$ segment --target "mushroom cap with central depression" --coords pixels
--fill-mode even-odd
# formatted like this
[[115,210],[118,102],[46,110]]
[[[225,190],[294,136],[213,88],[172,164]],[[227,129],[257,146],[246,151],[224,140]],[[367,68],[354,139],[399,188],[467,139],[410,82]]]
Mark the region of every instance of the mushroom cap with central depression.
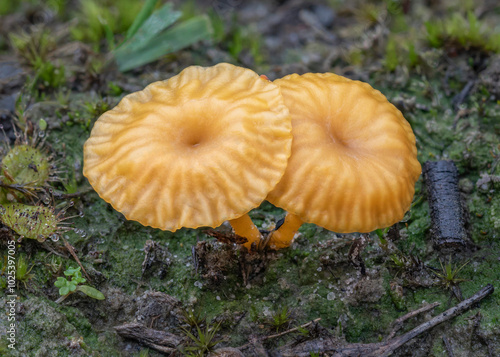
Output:
[[416,141],[412,129],[401,113],[381,93],[365,83],[348,79],[331,73],[319,74],[310,73],[300,76],[295,73],[273,82],[279,85],[292,119],[292,131],[293,135],[292,152],[284,177],[268,197],[269,201],[308,222],[339,233],[368,232],[378,228],[387,227],[401,220],[411,204],[414,193],[414,185],[420,174],[422,168],[417,160]]
[[128,219],[137,221],[144,225],[174,231],[182,227],[196,228],[202,226],[217,227],[226,220],[237,218],[260,204],[281,178],[286,167],[291,148],[291,124],[288,110],[276,85],[262,78],[250,70],[224,63],[211,67],[191,66],[168,80],[152,83],[143,90],[125,96],[115,108],[103,114],[96,122],[84,148],[84,174],[100,196]]

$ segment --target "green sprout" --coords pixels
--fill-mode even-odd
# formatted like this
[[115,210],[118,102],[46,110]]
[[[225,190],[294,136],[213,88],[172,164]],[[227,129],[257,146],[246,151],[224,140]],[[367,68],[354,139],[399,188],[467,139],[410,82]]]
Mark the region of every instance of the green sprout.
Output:
[[8,264],[7,263],[7,256],[5,255],[6,256],[0,257],[0,287],[1,289],[5,289],[7,286],[7,277],[5,276],[5,272],[7,268]]
[[196,331],[194,335],[189,328],[181,327],[181,331],[189,338],[190,345],[182,348],[181,353],[186,356],[199,357],[205,356],[205,354],[213,351],[216,345],[220,343],[223,340],[215,340],[215,336],[220,328],[221,322],[219,322],[212,326],[207,324],[203,331],[196,323]]
[[275,312],[268,321],[268,325],[269,325],[278,332],[281,329],[283,329],[290,324],[291,318],[289,309],[286,306],[281,309]]
[[79,285],[86,282],[86,279],[82,277],[81,272],[81,267],[74,268],[70,266],[64,273],[64,275],[69,278],[62,277],[58,277],[54,284],[59,290],[60,298],[56,300],[56,303],[59,303],[63,301],[70,295],[76,291],[79,291],[87,295],[92,298],[99,300],[104,300],[105,296],[98,290],[94,288],[87,285]]
[[[25,288],[27,287],[27,282],[33,278],[35,274],[30,274],[31,270],[32,270],[33,266],[29,267],[28,261],[26,259],[24,254],[21,254],[15,263],[15,278],[18,283],[21,282],[23,283]],[[7,274],[8,260],[7,256],[2,256],[4,257],[0,257],[0,288],[5,289],[7,286]]]
[[26,289],[26,283],[34,277],[34,274],[30,274],[31,270],[32,270],[33,266],[29,267],[29,265],[27,261],[24,256],[25,255],[20,255],[16,262],[16,280],[23,283]]
[[9,39],[12,47],[24,61],[29,63],[33,68],[38,61],[44,62],[48,62],[49,53],[50,53],[55,49],[57,37],[49,31],[49,29],[43,26],[33,26],[30,31],[31,32],[22,31],[18,33],[13,33],[9,34]]
[[297,326],[296,329],[300,336],[307,338],[311,336],[311,334],[310,330],[301,326]]
[[183,322],[185,322],[190,328],[194,328],[197,326],[205,325],[206,323],[206,316],[202,315],[201,311],[197,309],[196,310],[190,309],[183,309],[182,312],[182,316]]
[[40,58],[36,58],[33,64],[35,70],[35,74],[31,82],[31,89],[55,89],[60,87],[64,85],[66,81],[65,71],[65,67],[61,65],[54,65],[54,63],[50,61],[45,61]]
[[459,266],[453,266],[450,256],[448,263],[444,265],[440,259],[441,272],[432,271],[440,280],[440,284],[447,289],[451,290],[452,288],[456,286],[460,283],[466,281],[465,279],[458,278],[458,275],[463,268],[470,262],[466,261],[463,265]]
[[89,42],[93,44],[95,49],[98,49],[104,38],[111,48],[114,42],[113,34],[125,31],[133,22],[141,7],[141,2],[132,2],[124,0],[110,1],[87,0],[79,2],[79,7],[74,16],[77,20],[77,25],[70,28],[70,33],[75,40]]
[[456,13],[449,17],[441,21],[430,21],[425,23],[427,34],[427,40],[432,47],[440,48],[447,44],[458,46],[464,49],[477,49],[486,52],[500,52],[500,33],[491,30],[487,24],[480,22],[473,12],[468,12],[466,17],[460,14]]

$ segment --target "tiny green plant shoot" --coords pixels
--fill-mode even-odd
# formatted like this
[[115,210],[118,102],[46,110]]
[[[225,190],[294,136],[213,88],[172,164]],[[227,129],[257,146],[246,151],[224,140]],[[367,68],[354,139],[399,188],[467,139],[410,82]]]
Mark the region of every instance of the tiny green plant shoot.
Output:
[[192,333],[190,329],[185,327],[181,327],[181,330],[185,336],[189,338],[189,345],[181,347],[181,353],[186,356],[199,357],[205,356],[206,353],[212,352],[217,344],[221,342],[221,340],[215,340],[215,336],[220,328],[221,322],[219,322],[213,325],[207,324],[206,325],[203,331],[198,324],[195,324],[196,332]]
[[[15,264],[16,265],[15,276],[18,285],[21,281],[24,285],[25,289],[27,288],[27,284],[35,275],[30,273],[34,265],[29,268],[29,263],[26,259],[24,254],[20,254]],[[4,290],[7,286],[7,269],[8,265],[7,256],[0,256],[0,288]]]
[[456,286],[460,283],[466,281],[465,279],[458,278],[458,275],[463,268],[470,262],[466,260],[466,262],[460,266],[453,266],[452,262],[450,257],[448,262],[444,266],[442,261],[440,260],[441,272],[433,271],[433,273],[440,279],[439,284],[449,290]]
[[268,321],[268,325],[277,332],[282,329],[283,329],[288,326],[291,321],[290,311],[289,310],[286,306],[281,309],[275,312]]
[[500,33],[491,29],[488,25],[480,21],[473,12],[468,12],[466,17],[461,14],[456,13],[440,21],[430,21],[425,23],[427,34],[427,39],[430,45],[437,48],[442,47],[446,44],[450,44],[461,47],[464,49],[474,49],[486,52],[492,52],[496,53],[500,52]]
[[197,309],[196,310],[190,309],[186,309],[182,311],[182,319],[190,328],[194,328],[198,326],[206,325],[206,317],[202,315],[201,311]]
[[16,280],[23,283],[25,288],[26,288],[26,283],[34,277],[34,274],[30,274],[31,271],[34,265],[30,267],[23,254],[21,254],[17,260],[16,263]]
[[87,295],[92,298],[99,300],[104,300],[105,298],[104,294],[98,290],[94,288],[87,285],[79,285],[87,281],[82,277],[81,272],[81,268],[79,267],[75,268],[71,267],[64,272],[64,275],[69,278],[62,277],[58,277],[54,284],[55,286],[59,288],[59,294],[62,296],[56,300],[56,303],[60,303],[66,299],[70,295],[76,291],[79,291]]

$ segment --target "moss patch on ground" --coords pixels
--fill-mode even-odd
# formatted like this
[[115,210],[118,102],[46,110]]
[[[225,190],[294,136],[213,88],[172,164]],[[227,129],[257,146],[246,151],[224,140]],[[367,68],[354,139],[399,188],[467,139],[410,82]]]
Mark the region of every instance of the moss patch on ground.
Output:
[[[230,8],[232,19],[201,1],[200,6],[212,11],[213,23],[222,26],[215,39],[165,57],[155,63],[124,74],[101,65],[110,49],[107,41],[77,44],[68,35],[57,38],[40,57],[49,62],[56,59],[64,66],[64,78],[50,86],[17,76],[6,85],[0,57],[0,100],[23,94],[0,119],[7,130],[5,142],[15,140],[15,133],[4,124],[14,118],[23,131],[43,117],[49,125],[40,137],[53,157],[59,179],[44,188],[58,210],[65,208],[72,230],[63,233],[60,241],[41,243],[26,239],[16,244],[31,270],[16,288],[18,299],[18,349],[10,350],[4,337],[0,338],[0,353],[15,356],[118,356],[161,355],[133,341],[120,338],[112,328],[137,319],[137,299],[147,291],[162,292],[177,298],[185,310],[194,309],[206,317],[207,324],[220,322],[221,345],[244,346],[251,334],[264,338],[321,317],[320,326],[351,343],[378,342],[389,334],[393,320],[430,302],[441,303],[430,314],[435,315],[458,303],[457,292],[466,299],[490,282],[497,290],[477,307],[399,349],[395,355],[438,356],[447,353],[442,337],[448,337],[456,356],[499,354],[500,283],[500,91],[489,79],[500,75],[494,68],[498,58],[488,46],[490,39],[470,35],[465,42],[456,36],[455,29],[434,28],[425,33],[426,24],[414,20],[422,14],[433,20],[450,10],[461,14],[461,21],[476,21],[468,13],[481,8],[461,10],[445,1],[431,8],[418,4],[407,9],[398,2],[359,4],[359,12],[343,2],[323,1],[311,7],[300,5],[294,10],[266,2]],[[167,78],[190,64],[210,65],[227,60],[263,72],[273,79],[293,72],[330,71],[369,82],[399,108],[412,126],[417,138],[418,161],[453,160],[459,169],[459,186],[468,219],[467,228],[475,249],[453,255],[450,263],[455,268],[465,264],[453,289],[446,289],[438,274],[449,259],[432,247],[430,212],[424,180],[418,180],[413,205],[407,216],[384,236],[392,243],[388,249],[376,233],[372,233],[362,255],[367,275],[350,262],[348,254],[356,234],[336,234],[311,224],[304,224],[291,247],[280,251],[249,255],[239,248],[218,243],[202,229],[182,229],[172,234],[128,221],[92,191],[82,174],[82,148],[97,117],[129,92],[142,89],[149,82]],[[59,296],[53,281],[67,268],[78,266],[63,244],[64,238],[71,245],[91,279],[91,284],[107,297],[100,302],[77,292],[58,305],[54,302]],[[32,0],[19,7],[0,10],[6,21],[24,19],[19,31],[36,34],[29,21],[41,21],[41,25],[55,31],[49,21],[28,18],[29,11],[52,10],[56,24],[72,31],[68,8],[39,4]],[[259,227],[267,230],[286,214],[266,202],[249,214]],[[30,75],[39,70],[30,65],[23,50],[0,40],[0,55],[15,61],[20,69]],[[0,229],[0,284],[6,286],[6,240],[19,238],[5,226]],[[269,351],[305,336],[299,331],[262,341]],[[257,10],[262,8],[284,15],[276,24],[270,26]],[[499,19],[498,8],[480,16],[481,27]],[[152,240],[159,260],[142,270]],[[425,320],[421,317],[406,323],[402,331],[408,331]],[[4,335],[8,325],[5,315],[0,315],[0,334]],[[63,51],[70,43],[77,48],[78,58]],[[311,27],[310,16],[316,16],[321,27]],[[176,324],[166,328],[182,337]],[[0,309],[6,309],[5,298],[0,298]],[[230,34],[235,27],[240,29],[239,36]],[[109,1],[110,10],[121,8]],[[248,41],[241,38],[241,33],[249,33]],[[252,34],[258,26],[263,34]],[[422,35],[410,28],[422,28]],[[277,324],[284,310],[286,316]]]

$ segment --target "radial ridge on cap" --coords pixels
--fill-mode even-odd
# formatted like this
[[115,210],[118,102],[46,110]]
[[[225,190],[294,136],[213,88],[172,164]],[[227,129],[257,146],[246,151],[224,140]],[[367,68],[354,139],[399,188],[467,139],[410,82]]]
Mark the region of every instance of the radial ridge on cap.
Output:
[[196,228],[202,226],[216,227],[226,220],[237,218],[260,204],[279,181],[284,173],[291,148],[291,126],[289,113],[277,85],[260,78],[254,71],[224,63],[211,67],[190,66],[170,79],[149,84],[144,90],[125,96],[116,107],[102,115],[96,122],[84,147],[84,174],[100,196],[128,219],[137,221],[144,225],[174,231],[182,227]]
[[330,230],[341,233],[356,232],[369,232],[375,229],[389,226],[401,220],[410,206],[414,193],[414,185],[420,174],[421,167],[417,159],[416,141],[411,127],[399,110],[395,107],[379,92],[366,83],[355,81],[331,73],[319,74],[309,73],[304,75],[291,74],[274,82],[279,85],[292,119],[292,152],[285,174],[280,182],[267,198],[270,202],[300,217],[303,221],[316,224]]

